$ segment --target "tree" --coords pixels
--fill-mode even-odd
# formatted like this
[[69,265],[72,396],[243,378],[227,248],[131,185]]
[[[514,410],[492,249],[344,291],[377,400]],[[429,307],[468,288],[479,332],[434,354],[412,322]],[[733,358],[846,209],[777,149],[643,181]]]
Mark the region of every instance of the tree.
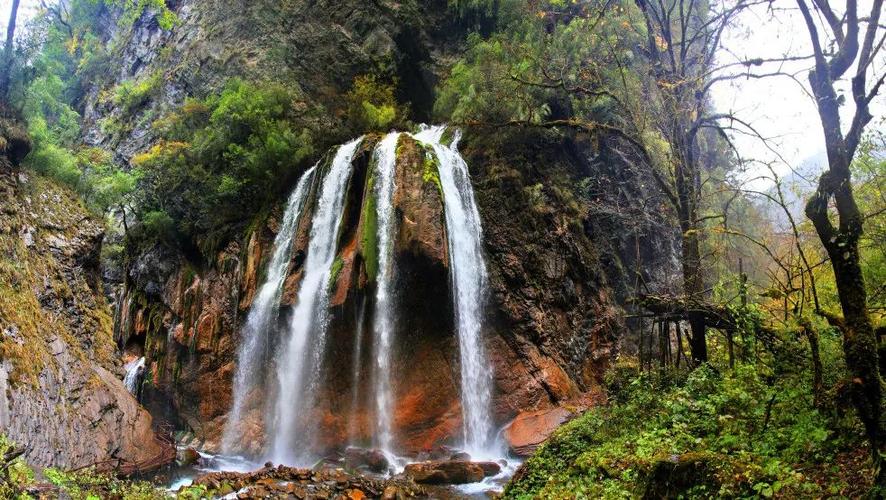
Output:
[[[682,250],[681,261],[684,295],[689,304],[705,301],[706,291],[701,252],[702,219],[700,215],[702,175],[709,152],[715,150],[715,141],[727,138],[725,131],[738,125],[753,131],[751,126],[731,114],[712,112],[709,95],[713,84],[734,77],[721,72],[729,66],[718,66],[715,59],[721,46],[721,35],[750,3],[744,0],[705,3],[682,0],[634,0],[642,13],[646,28],[644,55],[650,60],[654,88],[649,90],[655,94],[658,107],[655,118],[657,130],[669,145],[665,173],[654,169],[655,178],[673,205],[682,235]],[[691,330],[690,347],[692,360],[696,365],[707,361],[706,326],[703,313],[690,307],[687,313]]]
[[[864,219],[854,197],[850,168],[865,128],[872,118],[869,106],[883,84],[886,72],[875,76],[873,62],[885,43],[879,22],[884,0],[874,0],[868,18],[859,18],[857,0],[847,0],[845,11],[841,14],[833,9],[827,0],[814,0],[811,7],[805,0],[796,0],[811,40],[816,65],[809,73],[809,80],[824,134],[829,169],[820,176],[816,191],[807,202],[805,213],[811,221],[830,259],[842,311],[842,318],[831,316],[831,321],[841,330],[846,363],[852,377],[850,388],[853,403],[865,428],[877,474],[876,485],[881,490],[886,487],[886,470],[882,463],[886,445],[882,406],[883,382],[879,371],[878,340],[867,310],[867,299],[859,252],[859,240],[862,236]],[[855,73],[851,80],[851,92],[855,107],[848,131],[844,134],[840,113],[842,98],[838,94],[837,83],[854,65]],[[816,23],[816,15],[825,21]]]
[[2,71],[0,74],[0,101],[5,101],[8,95],[13,58],[13,45],[16,26],[16,21],[20,0],[12,0],[11,11],[6,33],[6,39],[4,49],[4,55]]
[[706,217],[700,215],[705,179],[714,164],[732,162],[734,149],[726,132],[736,130],[759,137],[751,125],[732,114],[712,110],[710,92],[716,83],[742,78],[763,78],[780,72],[756,74],[750,70],[764,60],[744,60],[725,64],[717,62],[723,32],[734,24],[741,11],[766,0],[716,0],[708,3],[691,0],[636,0],[629,2],[598,0],[585,2],[527,2],[528,11],[502,33],[484,40],[473,36],[466,60],[456,64],[438,96],[436,109],[455,122],[576,129],[599,137],[612,137],[630,146],[628,161],[644,164],[664,193],[679,222],[682,238],[683,300],[676,301],[688,305],[681,315],[689,319],[692,333],[690,345],[694,365],[707,361],[706,325],[701,311],[709,306],[701,246]]

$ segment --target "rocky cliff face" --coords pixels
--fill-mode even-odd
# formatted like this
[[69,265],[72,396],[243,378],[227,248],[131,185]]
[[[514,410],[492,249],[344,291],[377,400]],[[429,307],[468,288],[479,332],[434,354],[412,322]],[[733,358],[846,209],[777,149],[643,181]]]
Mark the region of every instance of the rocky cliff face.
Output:
[[[312,116],[310,128],[325,141],[323,148],[345,141],[350,135],[341,118],[345,103],[342,98],[358,75],[377,72],[398,80],[399,100],[409,105],[416,120],[429,120],[434,90],[450,40],[462,32],[448,17],[446,0],[393,2],[389,1],[331,0],[282,2],[267,0],[181,0],[170,3],[180,21],[171,31],[162,30],[149,11],[131,27],[118,26],[113,12],[106,15],[107,37],[121,48],[114,61],[120,72],[95,86],[87,100],[84,112],[87,142],[113,150],[123,163],[148,147],[155,136],[150,123],[171,107],[179,105],[189,96],[200,96],[219,91],[228,79],[236,77],[248,80],[275,79],[297,88],[303,96],[304,114]],[[144,99],[133,106],[120,105],[108,97],[116,86],[123,82],[152,82]]]
[[37,176],[13,172],[12,167],[23,155],[17,153],[7,156],[3,144],[27,147],[21,138],[0,127],[0,308],[0,428],[7,437],[26,448],[25,460],[35,465],[74,468],[109,461],[133,464],[160,461],[169,455],[169,446],[155,438],[151,417],[125,389],[113,342],[111,311],[104,296],[98,267],[103,227],[82,207],[75,194]]
[[[641,281],[649,287],[663,286],[676,267],[672,257],[676,238],[659,219],[637,215],[660,212],[661,196],[612,139],[593,144],[545,131],[496,131],[467,129],[462,149],[470,166],[482,218],[491,288],[485,343],[495,370],[494,419],[501,425],[520,415],[561,406],[587,404],[628,330],[623,320],[624,297]],[[329,147],[352,135],[340,118],[343,95],[354,76],[381,68],[400,80],[400,100],[410,102],[415,119],[428,118],[433,88],[452,48],[445,33],[459,31],[446,14],[446,2],[246,2],[215,9],[216,2],[179,1],[175,6],[181,23],[166,33],[147,14],[130,30],[109,33],[122,44],[120,72],[111,83],[161,75],[149,99],[131,110],[101,99],[98,87],[87,105],[88,140],[116,151],[123,162],[152,143],[151,119],[188,96],[217,91],[228,77],[272,78],[300,86],[306,109],[319,110],[315,125]],[[231,401],[231,383],[241,326],[263,274],[281,215],[279,208],[253,222],[244,238],[231,240],[212,262],[197,262],[174,248],[148,248],[130,262],[118,315],[116,339],[122,349],[148,354],[148,378],[143,401],[154,415],[191,431],[209,450],[217,446]],[[399,150],[396,208],[401,225],[396,240],[402,337],[395,355],[397,394],[395,424],[400,440],[417,451],[450,440],[460,429],[458,358],[449,293],[446,238],[440,193],[418,173],[424,163],[422,148],[406,139]],[[372,223],[365,210],[371,139],[357,158],[338,247],[324,401],[312,417],[323,422],[325,446],[338,447],[350,431],[367,438],[371,428],[368,415],[351,409],[351,381],[355,365],[367,365],[370,359],[352,359],[354,335],[367,299],[373,292],[373,254],[364,237]],[[283,301],[291,306],[300,279],[309,228],[299,228]],[[243,422],[255,453],[263,444],[260,407],[267,394],[257,389],[248,399],[253,410]]]
[[[619,338],[626,334],[618,291],[630,286],[634,262],[617,254],[627,238],[644,253],[655,254],[651,245],[662,238],[648,232],[594,239],[594,232],[612,231],[602,217],[592,217],[590,202],[610,208],[617,202],[600,196],[592,200],[576,196],[574,186],[579,180],[610,175],[595,162],[605,150],[540,132],[505,134],[469,130],[464,148],[472,173],[483,222],[491,288],[485,343],[495,371],[494,418],[500,426],[518,416],[561,406],[591,404],[598,395],[600,378],[617,351]],[[240,242],[233,242],[201,270],[173,251],[159,248],[145,254],[132,266],[117,336],[119,344],[133,350],[147,350],[151,385],[145,391],[145,402],[154,412],[194,431],[198,440],[209,449],[216,449],[231,401],[231,384],[241,327],[263,273],[280,220],[279,208]],[[394,363],[396,441],[415,453],[455,440],[461,431],[458,349],[449,290],[449,266],[443,201],[425,148],[404,133],[398,145],[394,202],[398,231],[394,238],[398,324]],[[373,432],[372,405],[364,399],[352,400],[370,395],[371,350],[363,349],[361,359],[354,359],[354,343],[370,344],[376,266],[371,154],[377,137],[368,137],[355,155],[331,285],[331,316],[320,402],[309,418],[322,424],[318,440],[323,450],[337,449],[349,442],[369,441]],[[259,454],[265,441],[263,419],[268,386],[255,388],[248,397],[241,429],[248,451]],[[297,230],[282,302],[292,305],[302,276],[311,216],[309,208]],[[628,206],[641,193],[644,179],[623,173],[623,181],[639,191],[619,195]],[[648,268],[666,268],[670,253],[665,253]],[[288,308],[283,307],[281,323],[287,318]]]

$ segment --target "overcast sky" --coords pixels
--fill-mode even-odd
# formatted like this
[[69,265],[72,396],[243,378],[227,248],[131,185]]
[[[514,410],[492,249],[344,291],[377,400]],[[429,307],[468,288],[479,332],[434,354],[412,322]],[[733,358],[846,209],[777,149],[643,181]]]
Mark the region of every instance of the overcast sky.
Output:
[[[728,83],[715,85],[712,90],[715,104],[719,111],[731,111],[752,124],[763,135],[771,139],[771,143],[788,164],[797,167],[805,160],[820,155],[824,148],[820,122],[813,102],[803,89],[808,88],[807,71],[812,63],[806,62],[785,63],[779,70],[795,74],[799,83],[787,77],[775,77],[763,79],[741,79]],[[720,56],[721,63],[759,57],[772,58],[782,55],[809,55],[811,44],[800,14],[782,9],[775,18],[762,7],[744,13],[740,20],[740,27],[727,33],[724,42],[726,49]],[[743,157],[774,160],[776,158],[758,139],[736,135],[735,142]],[[19,25],[36,14],[40,0],[21,0]],[[882,92],[872,107],[875,118],[869,127],[881,126],[886,100]],[[0,21],[5,27],[12,0],[0,0]],[[851,96],[847,94],[847,105],[843,107],[844,126],[854,111]],[[859,4],[859,17],[866,16],[870,8],[870,0],[861,0]],[[877,69],[882,72],[886,63],[886,54],[882,54],[877,63]],[[780,8],[794,8],[794,2],[775,2]],[[775,65],[753,69],[758,72],[776,70]],[[787,164],[779,164],[779,173],[790,171]]]
[[[794,74],[797,80],[784,76],[761,79],[743,78],[732,83],[715,85],[712,90],[716,108],[721,111],[731,111],[750,122],[763,135],[771,138],[781,156],[792,166],[797,167],[805,160],[815,157],[821,158],[824,150],[824,138],[814,101],[808,93],[808,71],[813,61],[801,61],[752,68],[754,73],[766,73],[777,71]],[[722,63],[759,57],[776,58],[783,55],[798,56],[811,55],[811,42],[801,15],[795,8],[795,2],[774,2],[782,8],[795,10],[780,10],[775,17],[762,6],[745,12],[740,19],[740,27],[727,33],[724,42],[725,51],[719,56]],[[745,157],[772,159],[776,157],[758,140],[738,135],[736,139],[737,147]],[[855,110],[849,89],[848,77],[854,74],[854,69],[849,70],[840,86],[845,95],[847,104],[841,108],[844,128],[848,130],[848,125]],[[871,110],[875,118],[867,128],[881,127],[886,100],[882,91],[872,104]],[[861,0],[859,4],[859,17],[867,16],[870,11],[870,0]],[[878,75],[883,73],[886,54],[880,54],[875,66]],[[779,164],[779,174],[790,170],[786,164]],[[819,171],[826,167],[819,158],[818,162]]]

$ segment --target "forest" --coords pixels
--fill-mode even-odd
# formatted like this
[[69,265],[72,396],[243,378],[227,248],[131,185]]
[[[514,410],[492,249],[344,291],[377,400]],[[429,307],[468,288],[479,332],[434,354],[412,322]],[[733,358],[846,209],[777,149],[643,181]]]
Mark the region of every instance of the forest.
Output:
[[2,0],[0,54],[0,499],[385,498],[885,498],[886,482],[886,16],[879,0]]

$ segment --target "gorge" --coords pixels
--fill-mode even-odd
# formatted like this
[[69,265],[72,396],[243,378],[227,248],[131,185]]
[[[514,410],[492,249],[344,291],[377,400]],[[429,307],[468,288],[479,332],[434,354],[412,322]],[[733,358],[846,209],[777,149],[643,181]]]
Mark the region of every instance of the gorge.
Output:
[[[871,9],[796,0],[798,12],[742,0],[579,0],[17,0],[0,10],[9,37],[0,50],[0,498],[144,499],[361,498],[878,498],[886,493],[883,387],[884,250],[884,133],[876,127],[883,53],[877,0]],[[795,165],[772,136],[745,108],[725,106],[714,87],[744,87],[789,73],[815,100],[826,135],[824,166]],[[781,36],[778,26],[811,33],[812,45],[782,57],[747,38],[754,29]],[[853,86],[840,98],[840,82],[852,73]],[[856,113],[850,126],[839,122],[853,105]]]

